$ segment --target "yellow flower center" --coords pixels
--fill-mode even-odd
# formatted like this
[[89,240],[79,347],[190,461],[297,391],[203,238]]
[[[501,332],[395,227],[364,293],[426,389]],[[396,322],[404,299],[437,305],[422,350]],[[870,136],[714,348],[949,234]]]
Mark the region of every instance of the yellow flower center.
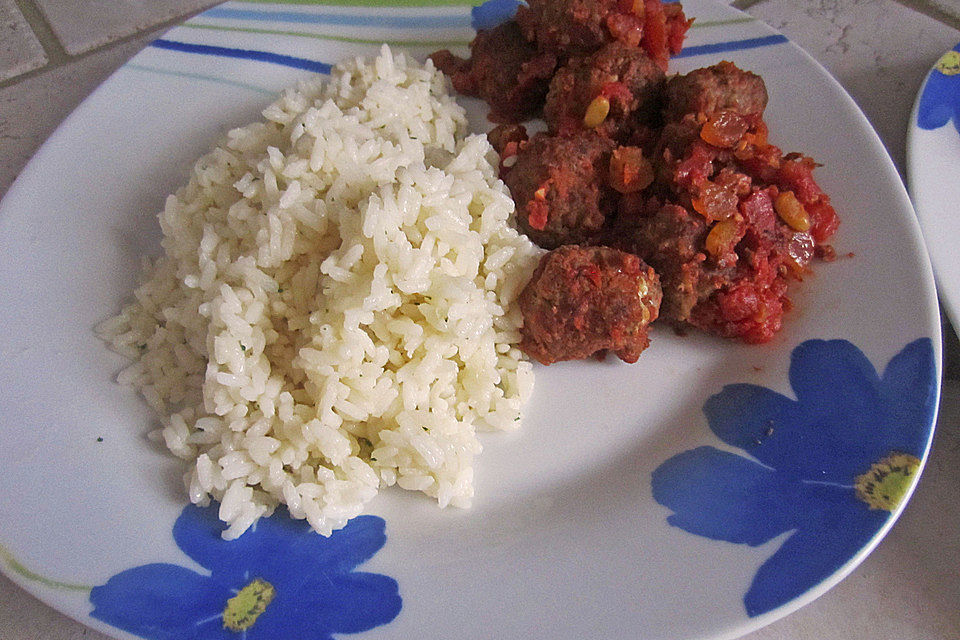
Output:
[[271,584],[257,577],[242,589],[233,597],[228,600],[223,613],[223,621],[224,627],[233,631],[244,631],[253,625],[257,619],[266,609],[275,596],[275,589]]
[[935,68],[945,75],[955,75],[960,73],[960,54],[956,51],[949,51],[942,56],[938,61]]
[[872,509],[883,509],[891,512],[902,502],[912,483],[914,477],[920,465],[920,460],[914,456],[907,454],[894,452],[878,462],[873,464],[868,472],[857,477],[855,483],[857,497],[868,505]]

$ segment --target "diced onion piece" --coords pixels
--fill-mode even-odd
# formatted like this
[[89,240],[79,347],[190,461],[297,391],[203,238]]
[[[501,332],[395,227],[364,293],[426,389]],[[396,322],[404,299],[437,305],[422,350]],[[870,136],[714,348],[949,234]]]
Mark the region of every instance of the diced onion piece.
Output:
[[801,281],[804,270],[815,254],[816,250],[816,244],[810,233],[806,232],[795,232],[786,245],[786,250],[785,262],[792,275]]
[[729,218],[736,214],[738,210],[739,199],[735,193],[723,187],[713,183],[708,183],[701,189],[699,197],[692,199],[692,205],[695,210],[709,220],[721,220]]
[[720,148],[731,148],[735,146],[749,129],[749,125],[745,119],[731,111],[723,111],[710,117],[702,126],[700,132],[700,137],[707,143]]
[[738,150],[744,149],[749,146],[763,147],[767,145],[768,135],[768,129],[765,122],[761,121],[754,125],[751,130],[744,134],[737,145]]
[[653,182],[654,176],[654,170],[648,159],[643,156],[643,152],[639,147],[623,146],[613,151],[610,162],[609,178],[611,186],[619,192],[624,194],[637,192],[643,190]]

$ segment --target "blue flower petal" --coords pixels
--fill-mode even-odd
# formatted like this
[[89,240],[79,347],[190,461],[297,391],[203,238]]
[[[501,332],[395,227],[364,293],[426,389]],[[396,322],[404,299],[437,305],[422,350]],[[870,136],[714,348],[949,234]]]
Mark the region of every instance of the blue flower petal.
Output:
[[713,432],[725,442],[743,449],[760,462],[704,446],[667,459],[652,475],[654,498],[674,511],[667,522],[693,533],[720,540],[757,544],[792,529],[785,543],[760,568],[744,601],[749,616],[759,615],[780,606],[810,590],[855,557],[890,517],[889,511],[871,509],[855,495],[855,479],[895,451],[922,457],[936,406],[936,364],[931,340],[925,338],[909,343],[889,363],[882,377],[859,349],[844,340],[804,342],[793,350],[790,377],[796,401],[759,385],[731,384],[705,402],[704,411]]
[[173,537],[177,544],[188,556],[226,581],[237,583],[237,588],[242,587],[252,565],[259,565],[259,560],[281,552],[289,540],[298,539],[311,531],[305,522],[284,518],[262,518],[249,530],[236,540],[226,541],[220,536],[227,526],[218,518],[218,506],[215,502],[210,507],[186,506],[174,524]]
[[927,400],[931,398],[936,389],[935,370],[933,366],[934,358],[932,341],[928,338],[921,338],[908,344],[888,363],[883,376],[884,383],[888,388],[888,393],[894,397],[898,394],[916,394],[922,392],[918,400]]
[[894,450],[920,455],[932,417],[936,368],[929,339],[925,338],[906,345],[891,361],[883,378],[858,348],[844,340],[804,342],[794,350],[790,380],[801,404],[811,437],[799,440],[804,446],[793,455],[806,455],[811,462],[810,471],[820,474],[808,477],[848,483]]
[[[305,522],[294,521],[283,509],[278,516],[259,521],[265,524],[262,535],[274,542],[267,545],[269,557],[260,560],[279,559],[278,567],[288,572],[291,565],[301,567],[297,573],[303,576],[322,571],[328,573],[348,573],[377,553],[386,544],[385,521],[379,517],[366,515],[353,518],[346,526],[327,537],[322,536],[312,531]],[[306,532],[300,535],[288,533],[291,528],[303,530],[292,525],[296,523],[306,528]]]
[[[122,572],[91,592],[92,616],[126,631],[153,640],[240,640],[332,640],[334,634],[361,632],[389,622],[398,615],[402,605],[396,580],[379,574],[352,571],[376,553],[386,541],[384,520],[373,516],[360,516],[327,538],[314,533],[305,522],[293,520],[282,510],[262,520],[237,540],[226,541],[219,537],[225,525],[217,518],[217,506],[203,508],[187,505],[173,527],[176,544],[212,573],[209,577],[171,564],[148,565]],[[229,600],[256,580],[269,583],[271,597],[249,620],[241,635],[223,627],[223,614]]]
[[326,538],[313,532],[305,521],[290,518],[285,510],[279,509],[273,517],[260,519],[253,528],[235,540],[225,541],[220,537],[225,525],[218,519],[216,505],[204,508],[190,505],[186,507],[174,525],[174,538],[180,548],[197,562],[227,581],[244,582],[249,576],[251,567],[256,567],[258,575],[273,583],[280,583],[321,572],[348,572],[374,555],[386,543],[385,524],[382,519],[371,516],[360,516],[350,521],[347,526]]
[[951,76],[944,76],[934,71],[928,80],[921,95],[920,103],[918,107],[917,123],[920,128],[928,130],[935,130],[947,124],[953,116],[954,108],[948,99],[955,90],[954,86],[958,81]]
[[807,410],[816,410],[821,403],[827,403],[834,406],[841,405],[843,410],[852,416],[858,408],[874,406],[880,399],[880,379],[872,363],[856,346],[845,340],[810,340],[802,343],[793,350],[789,375],[791,385],[800,403],[804,404]]
[[316,577],[297,586],[296,598],[282,598],[279,589],[277,598],[250,630],[247,640],[274,640],[291,638],[328,639],[335,633],[355,633],[365,631],[392,621],[400,612],[402,604],[396,581],[387,576],[372,573],[356,572],[342,575]]
[[784,543],[759,569],[744,599],[745,608],[751,617],[766,613],[804,594],[840,569],[847,562],[874,536],[890,514],[883,511],[869,511],[865,504],[852,502],[846,508],[825,510],[816,524],[795,532]]
[[[702,408],[711,429],[723,442],[747,451],[766,464],[779,467],[781,455],[778,450],[782,448],[792,451],[798,446],[795,428],[783,429],[803,422],[802,407],[795,401],[764,387],[750,384],[732,384],[724,386],[721,392],[709,397]],[[791,469],[789,458],[785,468]]]
[[851,484],[855,476],[865,471],[877,458],[864,450],[874,435],[875,420],[870,419],[876,408],[862,407],[862,414],[850,415],[841,396],[835,402],[824,398],[814,404],[800,404],[763,387],[746,384],[726,385],[720,393],[708,399],[703,408],[711,429],[723,441],[743,449],[765,465],[802,478]]
[[653,498],[659,503],[671,509],[675,514],[668,517],[668,522],[691,533],[715,539],[757,546],[797,526],[804,514],[798,512],[800,486],[796,479],[766,468],[744,457],[710,447],[700,447],[676,455],[659,466],[652,475]]
[[130,633],[152,640],[211,640],[230,637],[223,628],[220,616],[228,599],[233,595],[227,587],[207,577],[182,567],[168,564],[149,564],[122,572],[110,578],[107,583],[91,589],[90,600],[94,607],[92,617]]
[[705,403],[704,410],[712,430],[725,442],[744,449],[766,465],[811,480],[835,482],[850,485],[856,476],[894,450],[920,455],[934,408],[936,370],[928,338],[910,344],[893,359],[883,380],[859,349],[844,340],[802,342],[793,352],[790,380],[798,399],[794,401],[763,387],[746,384],[729,385]]
[[910,343],[890,361],[883,375],[883,395],[885,401],[891,409],[891,421],[896,427],[898,441],[890,443],[890,449],[900,447],[900,451],[920,456],[930,432],[929,426],[933,421],[937,403],[937,374],[932,341],[927,337]]
[[471,9],[472,25],[475,30],[481,30],[492,29],[509,20],[514,16],[521,3],[516,0],[488,0],[482,4]]
[[[930,74],[921,93],[917,111],[917,124],[920,128],[930,130],[937,129],[945,125],[952,119],[956,130],[960,133],[960,74],[955,73],[948,75],[941,72],[939,68],[935,68]],[[952,51],[960,51],[960,45],[954,47]]]

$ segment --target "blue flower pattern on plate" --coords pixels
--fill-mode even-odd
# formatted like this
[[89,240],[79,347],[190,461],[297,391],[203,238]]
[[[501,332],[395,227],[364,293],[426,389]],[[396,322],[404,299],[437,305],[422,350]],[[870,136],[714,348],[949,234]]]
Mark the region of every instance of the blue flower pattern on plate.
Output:
[[513,18],[521,3],[516,0],[487,0],[487,1],[471,9],[471,25],[476,31],[483,30],[492,29]]
[[931,341],[926,338],[910,343],[891,360],[881,378],[861,350],[844,340],[802,342],[792,353],[789,378],[796,400],[753,384],[731,384],[707,400],[703,409],[711,430],[724,442],[749,455],[704,446],[683,452],[662,463],[652,474],[652,487],[655,500],[673,511],[667,522],[693,534],[729,542],[757,546],[788,533],[781,547],[759,568],[743,600],[749,617],[766,613],[809,591],[852,559],[881,530],[912,484],[925,451],[936,404],[936,369]]
[[917,110],[917,124],[920,128],[930,130],[939,128],[945,125],[952,119],[955,128],[960,132],[960,43],[954,49],[941,56],[928,78],[921,95]]
[[215,506],[204,508],[188,505],[174,523],[173,536],[180,549],[210,572],[206,575],[174,564],[149,564],[121,572],[91,591],[92,617],[149,640],[278,640],[282,639],[329,640],[336,634],[361,632],[392,621],[401,610],[397,581],[384,575],[354,571],[357,566],[372,557],[386,542],[384,520],[373,516],[359,516],[328,538],[313,533],[305,522],[292,519],[281,509],[239,538],[228,542],[220,537],[223,527]]

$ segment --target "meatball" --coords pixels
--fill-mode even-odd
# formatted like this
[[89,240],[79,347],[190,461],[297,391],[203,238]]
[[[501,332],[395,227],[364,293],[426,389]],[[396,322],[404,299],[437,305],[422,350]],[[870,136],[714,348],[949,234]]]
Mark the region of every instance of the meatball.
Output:
[[516,161],[517,154],[521,145],[529,139],[526,129],[522,124],[501,124],[493,128],[487,135],[491,145],[501,158],[497,175],[504,176]]
[[[637,124],[652,125],[659,108],[666,75],[654,61],[640,49],[617,42],[611,42],[589,57],[573,57],[553,76],[546,98],[544,116],[552,133],[586,127],[593,128],[617,139],[626,139]],[[588,108],[595,101],[606,101],[607,113],[599,121],[584,121]],[[591,117],[596,120],[596,112]]]
[[613,248],[566,245],[544,255],[530,281],[520,295],[519,303],[523,318],[521,349],[544,365],[559,361],[585,358],[603,350],[611,350],[625,362],[632,363],[649,344],[648,327],[658,316],[661,294],[659,280],[654,271],[636,256]]
[[791,306],[786,294],[790,278],[799,277],[813,256],[814,240],[810,233],[797,231],[778,221],[774,206],[776,188],[754,189],[740,202],[739,215],[712,223],[699,213],[668,203],[628,220],[621,217],[613,245],[637,254],[654,268],[660,277],[663,299],[659,315],[677,324],[696,327],[709,333],[750,343],[767,342],[780,329],[784,314]]
[[[527,7],[522,6],[517,10],[516,19],[528,40],[536,42],[541,50],[554,52],[559,55],[578,55],[589,54],[618,36],[631,46],[638,46],[643,28],[643,14],[637,15],[632,10],[620,11],[620,0],[530,0]],[[611,23],[614,27],[614,33],[610,29]]]
[[495,150],[502,156],[515,155],[519,145],[529,139],[526,129],[523,125],[517,124],[501,124],[490,130],[487,134],[488,139]]
[[781,329],[784,314],[792,305],[786,296],[788,282],[778,269],[780,262],[775,246],[757,242],[757,238],[749,232],[742,242],[746,245],[740,249],[743,257],[728,274],[716,275],[711,283],[713,291],[690,312],[689,324],[720,337],[737,339],[749,343],[766,343]]
[[609,42],[618,41],[629,47],[641,46],[665,72],[669,56],[680,52],[686,32],[692,21],[686,19],[681,6],[677,3],[664,4],[661,0],[529,0],[528,5],[518,8],[516,19],[528,40],[535,42],[540,50],[552,52],[559,56],[580,56],[590,54]]
[[710,67],[695,70],[685,75],[673,77],[667,82],[665,115],[667,120],[679,120],[689,114],[713,114],[723,111],[731,111],[741,116],[757,121],[762,117],[768,98],[764,81],[760,76],[748,71],[741,70],[731,62],[724,61]]
[[632,228],[618,228],[613,244],[638,255],[652,266],[660,277],[663,298],[660,314],[663,318],[684,324],[690,320],[692,310],[703,296],[710,294],[701,284],[706,282],[704,244],[707,233],[707,224],[703,217],[689,212],[681,206],[666,203],[652,214],[627,222],[622,216],[619,222],[623,227],[632,222]]
[[518,122],[538,113],[542,106],[550,78],[556,65],[556,60],[552,54],[538,52],[535,46],[524,38],[516,22],[510,21],[489,30],[480,30],[471,43],[471,58],[466,60],[456,57],[447,50],[436,51],[431,58],[439,69],[450,76],[455,89],[460,93],[481,98],[490,106],[490,119],[496,122]]
[[571,136],[551,136],[541,133],[520,144],[515,162],[503,178],[516,204],[518,226],[539,246],[552,250],[560,245],[587,242],[601,230],[606,220],[606,213],[612,208],[611,189],[605,182],[609,171],[609,159],[614,143],[590,131],[583,131]]

